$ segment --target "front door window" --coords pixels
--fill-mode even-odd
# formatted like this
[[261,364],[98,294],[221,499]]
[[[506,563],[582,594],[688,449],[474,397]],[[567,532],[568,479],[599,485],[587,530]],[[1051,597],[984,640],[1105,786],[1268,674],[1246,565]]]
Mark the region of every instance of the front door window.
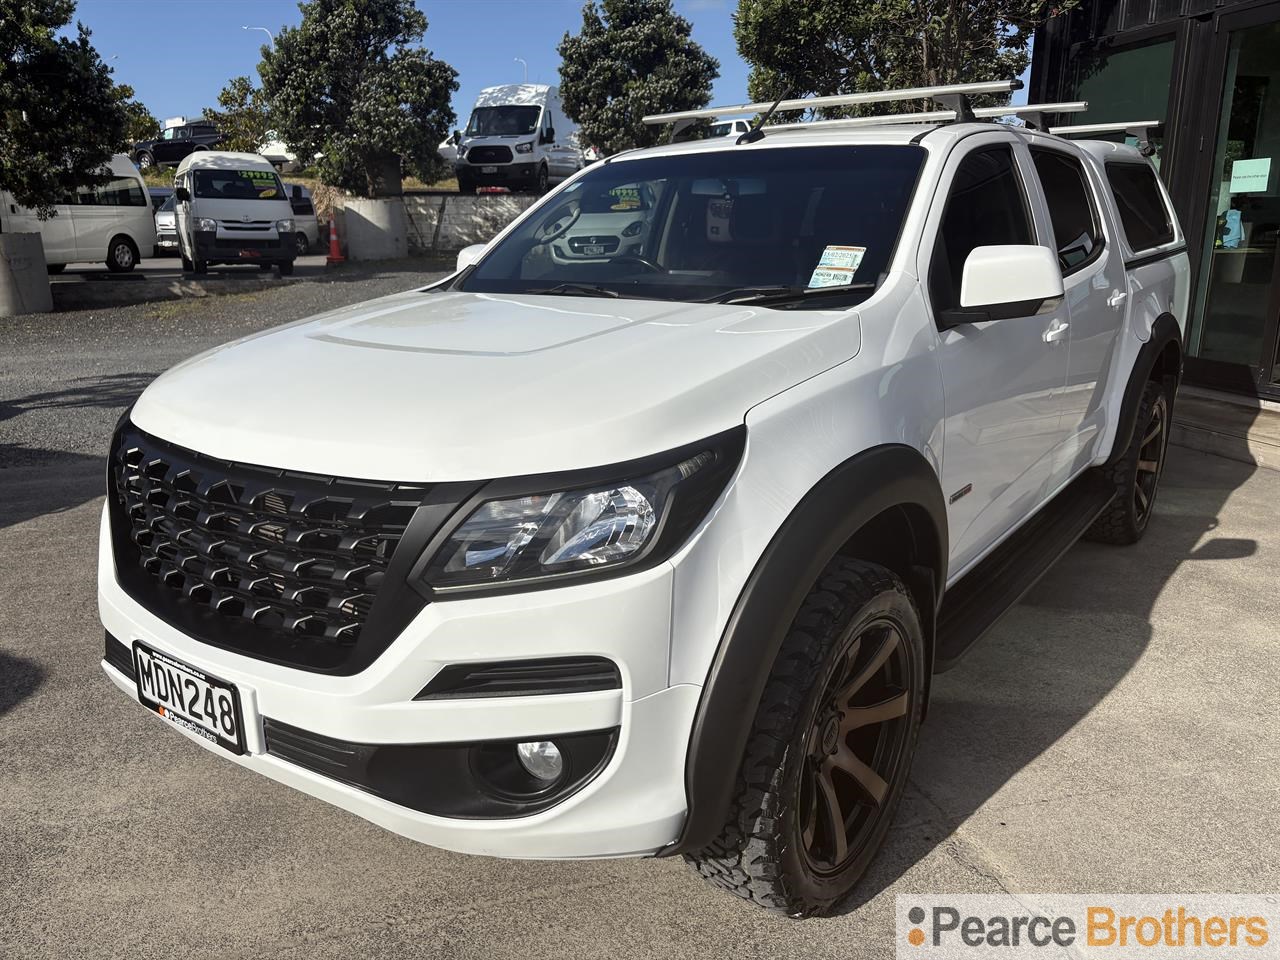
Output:
[[1198,253],[1201,263],[1199,291],[1189,339],[1189,353],[1202,359],[1252,367],[1264,384],[1273,377],[1276,318],[1277,235],[1280,231],[1280,57],[1280,22],[1237,30],[1230,35],[1222,106],[1217,134],[1205,233]]

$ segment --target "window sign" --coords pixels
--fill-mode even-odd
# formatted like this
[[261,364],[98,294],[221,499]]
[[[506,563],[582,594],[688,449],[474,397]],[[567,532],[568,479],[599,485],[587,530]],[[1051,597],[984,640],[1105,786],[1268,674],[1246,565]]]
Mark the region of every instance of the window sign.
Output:
[[1237,160],[1232,164],[1229,189],[1230,193],[1257,192],[1267,191],[1271,166],[1271,157],[1243,160]]

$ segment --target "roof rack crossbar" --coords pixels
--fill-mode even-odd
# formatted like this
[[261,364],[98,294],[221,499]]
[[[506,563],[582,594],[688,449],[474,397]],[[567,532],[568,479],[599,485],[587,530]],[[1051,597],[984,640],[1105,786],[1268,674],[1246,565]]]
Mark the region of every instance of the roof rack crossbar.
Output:
[[1049,132],[1057,135],[1090,134],[1122,132],[1135,138],[1139,152],[1146,157],[1152,157],[1157,151],[1151,140],[1152,136],[1160,131],[1163,126],[1163,121],[1155,120],[1142,120],[1052,127]]
[[935,99],[939,96],[963,96],[1008,93],[1023,88],[1020,79],[925,87],[785,100],[774,102],[762,102],[710,107],[694,110],[650,115],[643,117],[643,123],[651,125],[670,123],[685,119],[710,119],[763,112],[772,109],[776,112],[790,112],[831,107],[913,100]]
[[[768,128],[770,132],[791,130],[871,126],[892,124],[935,123],[954,121],[957,117],[954,109],[906,114],[900,114],[776,124]],[[975,119],[991,119],[1005,116],[1032,117],[1046,113],[1052,114],[1082,112],[1089,106],[1086,101],[1067,102],[1003,107],[974,108],[972,112]],[[1037,125],[1036,129],[1046,129]]]

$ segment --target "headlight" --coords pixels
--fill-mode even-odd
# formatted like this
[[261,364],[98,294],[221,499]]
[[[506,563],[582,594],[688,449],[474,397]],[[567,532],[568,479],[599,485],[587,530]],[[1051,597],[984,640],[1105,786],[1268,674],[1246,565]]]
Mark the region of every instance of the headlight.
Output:
[[622,230],[622,236],[627,237],[634,237],[639,235],[643,228],[643,221],[634,221]]
[[522,154],[528,154],[532,152],[534,144],[531,142],[520,143],[515,146],[515,152]]
[[292,233],[294,230],[294,220],[291,218],[276,220],[276,227],[279,232],[286,233]]
[[468,152],[468,148],[464,147],[459,147],[457,152],[457,156],[458,160],[465,160]]
[[[721,493],[740,459],[746,431],[742,428],[667,455],[580,476],[580,484],[570,475],[495,482],[479,493],[482,500],[431,548],[430,557],[414,574],[419,583],[435,592],[449,593],[452,588],[480,588],[486,585],[505,586],[549,579],[572,579],[660,562],[683,543]],[[541,492],[523,493],[520,488],[540,487]]]
[[214,232],[217,228],[217,223],[215,219],[209,218],[197,218],[195,222],[197,231],[206,232]]

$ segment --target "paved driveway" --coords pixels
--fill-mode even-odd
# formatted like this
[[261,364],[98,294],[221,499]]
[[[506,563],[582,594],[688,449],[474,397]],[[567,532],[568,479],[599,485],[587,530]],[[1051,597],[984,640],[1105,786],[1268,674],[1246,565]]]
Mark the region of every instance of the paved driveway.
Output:
[[[884,957],[891,954],[893,897],[900,892],[1274,891],[1280,887],[1280,809],[1276,570],[1280,474],[1175,448],[1148,539],[1133,549],[1078,545],[957,669],[939,679],[907,802],[857,901],[839,916],[795,923],[772,917],[707,887],[680,863],[667,861],[511,862],[465,857],[417,845],[227,763],[178,736],[115,690],[98,669],[102,634],[95,617],[94,578],[102,451],[119,408],[159,369],[205,345],[312,310],[308,284],[243,298],[219,298],[152,315],[163,305],[0,327],[0,915],[0,957],[216,956],[221,958],[482,957]],[[413,284],[420,278],[387,277],[324,288],[322,301],[354,300]]]

